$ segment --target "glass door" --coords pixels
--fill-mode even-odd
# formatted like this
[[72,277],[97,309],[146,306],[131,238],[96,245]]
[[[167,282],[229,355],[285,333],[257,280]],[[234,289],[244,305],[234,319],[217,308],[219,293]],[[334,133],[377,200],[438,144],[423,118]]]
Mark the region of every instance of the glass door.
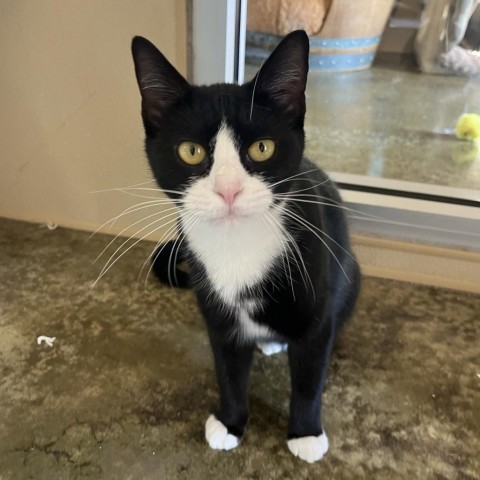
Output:
[[[420,239],[468,249],[480,249],[480,8],[477,0],[315,0],[305,2],[268,0],[230,0],[221,2],[232,15],[227,15],[226,63],[234,57],[236,66],[230,68],[228,80],[242,82],[252,79],[265,58],[285,34],[297,28],[306,29],[310,39],[310,70],[307,90],[306,155],[331,175],[341,188],[344,197],[357,211],[365,212],[352,220],[360,230],[415,240]],[[467,121],[458,134],[456,130],[459,120]],[[206,2],[211,9],[217,8],[214,2]]]

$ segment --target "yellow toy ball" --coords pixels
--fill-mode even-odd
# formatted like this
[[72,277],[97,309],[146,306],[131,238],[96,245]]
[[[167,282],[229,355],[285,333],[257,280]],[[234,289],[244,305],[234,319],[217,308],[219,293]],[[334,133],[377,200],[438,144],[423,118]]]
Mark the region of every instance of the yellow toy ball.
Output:
[[467,114],[463,114],[457,122],[455,129],[456,134],[457,138],[464,140],[475,141],[480,139],[480,115],[472,113]]

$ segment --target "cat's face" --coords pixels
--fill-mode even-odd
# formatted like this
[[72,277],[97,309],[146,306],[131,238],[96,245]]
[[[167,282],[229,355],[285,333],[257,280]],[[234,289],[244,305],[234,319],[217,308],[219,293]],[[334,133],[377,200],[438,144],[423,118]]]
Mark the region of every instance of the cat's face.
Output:
[[278,202],[277,194],[288,190],[290,183],[285,180],[296,174],[303,154],[304,142],[305,88],[308,65],[308,40],[304,32],[295,32],[284,39],[263,66],[253,81],[242,86],[222,84],[205,87],[190,86],[154,46],[144,39],[137,37],[132,46],[137,76],[142,96],[142,114],[147,137],[146,148],[151,168],[159,185],[173,198],[182,199],[183,215],[192,215],[202,221],[226,224],[254,216],[261,216]]

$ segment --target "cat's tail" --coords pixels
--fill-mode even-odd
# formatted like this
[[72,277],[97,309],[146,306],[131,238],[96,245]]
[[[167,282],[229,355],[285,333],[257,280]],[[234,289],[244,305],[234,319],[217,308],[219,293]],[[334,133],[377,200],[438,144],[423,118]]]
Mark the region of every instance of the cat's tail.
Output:
[[171,240],[159,246],[152,257],[153,266],[152,267],[153,271],[161,282],[173,287],[184,288],[190,288],[190,274],[177,266],[186,260],[185,256],[179,246],[179,242],[175,242],[175,240]]

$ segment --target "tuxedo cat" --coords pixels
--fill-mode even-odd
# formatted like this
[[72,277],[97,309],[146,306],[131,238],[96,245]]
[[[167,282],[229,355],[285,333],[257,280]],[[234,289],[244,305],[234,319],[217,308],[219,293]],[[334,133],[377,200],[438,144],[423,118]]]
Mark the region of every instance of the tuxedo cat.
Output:
[[[146,135],[146,150],[151,169],[158,184],[179,208],[179,240],[163,244],[155,254],[154,267],[161,279],[178,286],[190,285],[194,290],[208,330],[220,393],[219,408],[206,420],[205,435],[210,448],[228,450],[240,444],[248,421],[248,378],[255,344],[259,345],[268,353],[287,349],[291,378],[291,397],[287,444],[292,453],[309,462],[320,460],[328,449],[328,440],[321,424],[321,398],[334,337],[353,309],[359,286],[359,268],[350,248],[347,225],[338,191],[327,175],[303,156],[304,144],[305,91],[308,69],[309,41],[304,31],[295,31],[284,38],[263,65],[253,80],[243,85],[219,84],[208,86],[191,86],[150,42],[140,36],[133,39],[132,48],[136,74],[142,98],[142,114]],[[177,263],[186,260],[190,273],[177,269]]]

